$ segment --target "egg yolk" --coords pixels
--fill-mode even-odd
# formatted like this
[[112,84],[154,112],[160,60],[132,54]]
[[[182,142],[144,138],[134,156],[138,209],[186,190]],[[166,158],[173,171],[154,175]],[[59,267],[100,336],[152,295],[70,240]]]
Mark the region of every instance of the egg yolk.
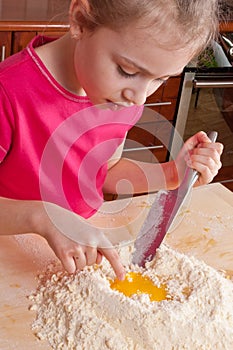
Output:
[[148,294],[150,298],[151,301],[161,301],[167,299],[166,285],[160,285],[160,287],[157,287],[148,276],[144,276],[140,273],[136,272],[129,272],[128,274],[127,272],[125,279],[122,281],[115,279],[116,280],[110,282],[110,287],[114,290],[116,290],[123,293],[124,295],[129,297],[135,294]]

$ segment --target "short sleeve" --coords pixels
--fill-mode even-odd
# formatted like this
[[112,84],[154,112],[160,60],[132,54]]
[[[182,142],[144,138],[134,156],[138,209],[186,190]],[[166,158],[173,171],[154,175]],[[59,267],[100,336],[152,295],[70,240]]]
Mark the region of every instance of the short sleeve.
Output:
[[120,159],[122,156],[122,154],[123,150],[126,137],[126,134],[124,138],[124,139],[120,145],[118,147],[110,159],[109,158],[108,165],[108,169],[109,169],[115,165]]
[[12,108],[8,97],[0,83],[0,162],[2,162],[7,154],[11,146],[13,133],[14,126],[13,123],[13,117]]

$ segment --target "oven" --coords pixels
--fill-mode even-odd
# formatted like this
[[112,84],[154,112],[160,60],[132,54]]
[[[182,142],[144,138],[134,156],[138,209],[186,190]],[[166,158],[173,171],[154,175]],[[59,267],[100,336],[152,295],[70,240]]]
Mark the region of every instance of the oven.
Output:
[[[174,126],[175,126],[171,142],[170,153],[170,159],[175,158],[186,139],[201,130],[205,131],[216,130],[218,133],[218,140],[224,144],[224,151],[221,159],[223,166],[220,172],[222,174],[228,174],[220,178],[220,182],[233,182],[233,69],[231,57],[233,49],[233,40],[231,45],[231,40],[227,49],[222,46],[220,42],[215,42],[208,48],[198,58],[193,61],[185,68],[180,89],[178,106]],[[227,36],[231,39],[231,34]]]

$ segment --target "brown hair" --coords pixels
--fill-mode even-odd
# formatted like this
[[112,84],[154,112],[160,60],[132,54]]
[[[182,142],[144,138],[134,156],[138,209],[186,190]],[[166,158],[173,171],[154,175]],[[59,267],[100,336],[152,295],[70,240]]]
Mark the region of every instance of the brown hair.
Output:
[[[154,36],[158,38],[158,44],[162,46],[167,44],[172,49],[171,43],[182,43],[182,47],[188,47],[194,55],[199,52],[216,36],[218,25],[218,0],[123,0],[88,0],[89,10],[83,7],[76,17],[77,22],[91,31],[102,26],[108,27],[114,30],[119,30],[131,24],[132,22],[137,23],[138,28],[144,28],[152,26],[155,30]],[[170,34],[163,37],[164,32]],[[169,38],[169,42],[165,41],[165,38]]]

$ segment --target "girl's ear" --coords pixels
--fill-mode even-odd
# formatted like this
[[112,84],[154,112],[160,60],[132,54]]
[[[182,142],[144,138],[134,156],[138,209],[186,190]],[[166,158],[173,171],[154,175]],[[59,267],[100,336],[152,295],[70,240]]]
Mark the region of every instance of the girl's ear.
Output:
[[85,13],[88,13],[90,10],[90,8],[88,0],[72,0],[70,5],[69,12],[69,17],[70,29],[71,37],[78,39],[80,38],[82,34],[84,29],[83,24],[84,21],[80,20],[80,19],[85,17]]

